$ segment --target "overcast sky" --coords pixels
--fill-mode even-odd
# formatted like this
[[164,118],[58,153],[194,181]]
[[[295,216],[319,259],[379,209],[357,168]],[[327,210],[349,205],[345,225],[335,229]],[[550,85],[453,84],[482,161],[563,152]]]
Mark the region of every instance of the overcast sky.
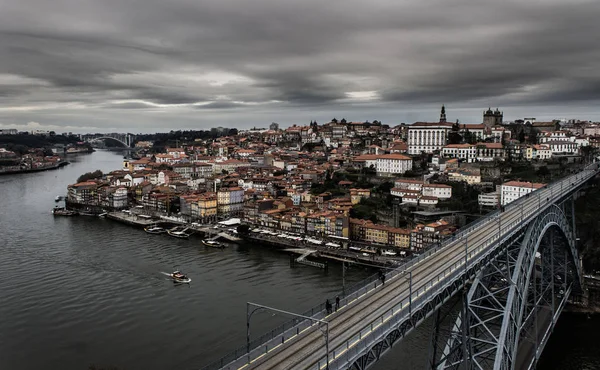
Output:
[[244,128],[278,122],[283,126],[307,123],[312,119],[324,124],[334,117],[357,121],[378,119],[389,125],[438,120],[440,104],[446,104],[448,120],[480,124],[483,109],[499,107],[507,120],[532,116],[542,120],[556,118],[600,119],[600,41],[600,1],[558,0],[368,0],[319,1],[303,0],[0,0],[0,129],[6,127],[84,132],[107,131],[153,132],[175,129],[203,129],[219,126]]

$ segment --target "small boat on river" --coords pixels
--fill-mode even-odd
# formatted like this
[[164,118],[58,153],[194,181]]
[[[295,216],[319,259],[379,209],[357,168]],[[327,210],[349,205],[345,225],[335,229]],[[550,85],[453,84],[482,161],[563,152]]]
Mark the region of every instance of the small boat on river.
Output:
[[174,271],[176,272],[171,273],[170,276],[172,280],[176,283],[190,283],[191,281],[191,279],[186,276],[186,275],[179,271]]
[[217,241],[208,239],[201,240],[203,241],[201,242],[206,246],[214,248],[222,248],[226,247],[221,243]]
[[145,232],[149,233],[150,234],[161,234],[167,232],[167,230],[161,227],[154,225],[156,226],[151,226],[144,228]]
[[65,199],[64,198],[64,197],[59,195],[55,197],[55,202],[59,202]]

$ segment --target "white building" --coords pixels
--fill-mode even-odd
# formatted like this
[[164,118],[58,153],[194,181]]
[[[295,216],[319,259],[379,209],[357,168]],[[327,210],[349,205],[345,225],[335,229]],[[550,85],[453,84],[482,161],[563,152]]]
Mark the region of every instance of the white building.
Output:
[[442,184],[425,184],[422,188],[422,195],[426,197],[434,197],[442,199],[448,199],[452,197],[452,187],[448,185]]
[[574,142],[568,141],[548,141],[543,143],[548,146],[553,154],[574,154],[578,152],[578,144]]
[[408,127],[408,154],[419,154],[422,152],[431,153],[437,150],[441,150],[447,143],[448,135],[452,127],[452,123],[442,122],[416,122]]
[[497,207],[499,202],[500,195],[496,190],[496,192],[480,194],[478,196],[478,203],[480,207]]
[[552,152],[550,148],[546,145],[533,145],[532,148],[532,159],[543,160],[550,159],[552,156]]
[[413,165],[412,158],[399,154],[389,154],[377,156],[376,171],[378,176],[390,176],[398,174],[403,174],[407,171],[412,169]]
[[460,159],[465,160],[470,163],[475,161],[477,152],[475,145],[469,144],[450,144],[443,147],[442,151],[442,155],[446,158],[456,158]]
[[500,204],[505,205],[525,195],[545,186],[546,184],[539,183],[523,182],[514,181],[510,181],[505,183],[500,186]]
[[404,189],[408,189],[412,190],[421,191],[424,181],[420,180],[410,179],[404,179],[400,178],[395,180],[394,185],[395,188]]

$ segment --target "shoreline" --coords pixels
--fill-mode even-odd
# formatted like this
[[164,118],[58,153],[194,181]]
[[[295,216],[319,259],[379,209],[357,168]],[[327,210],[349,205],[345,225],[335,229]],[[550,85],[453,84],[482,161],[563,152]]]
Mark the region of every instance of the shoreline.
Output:
[[62,161],[54,165],[41,168],[27,169],[12,170],[6,171],[1,171],[0,169],[0,175],[7,175],[16,174],[29,173],[46,171],[53,170],[63,167],[71,163],[67,161]]

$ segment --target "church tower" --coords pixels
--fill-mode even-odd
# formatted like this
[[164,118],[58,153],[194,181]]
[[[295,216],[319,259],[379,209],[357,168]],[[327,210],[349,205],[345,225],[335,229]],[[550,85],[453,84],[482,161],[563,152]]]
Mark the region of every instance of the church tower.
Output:
[[503,121],[503,112],[499,111],[498,107],[495,111],[490,110],[492,109],[491,108],[487,108],[489,109],[483,113],[483,123],[486,129],[486,130],[491,131],[491,128],[495,126],[501,125]]
[[440,117],[440,123],[444,123],[446,122],[446,118],[445,107],[446,106],[442,105]]

